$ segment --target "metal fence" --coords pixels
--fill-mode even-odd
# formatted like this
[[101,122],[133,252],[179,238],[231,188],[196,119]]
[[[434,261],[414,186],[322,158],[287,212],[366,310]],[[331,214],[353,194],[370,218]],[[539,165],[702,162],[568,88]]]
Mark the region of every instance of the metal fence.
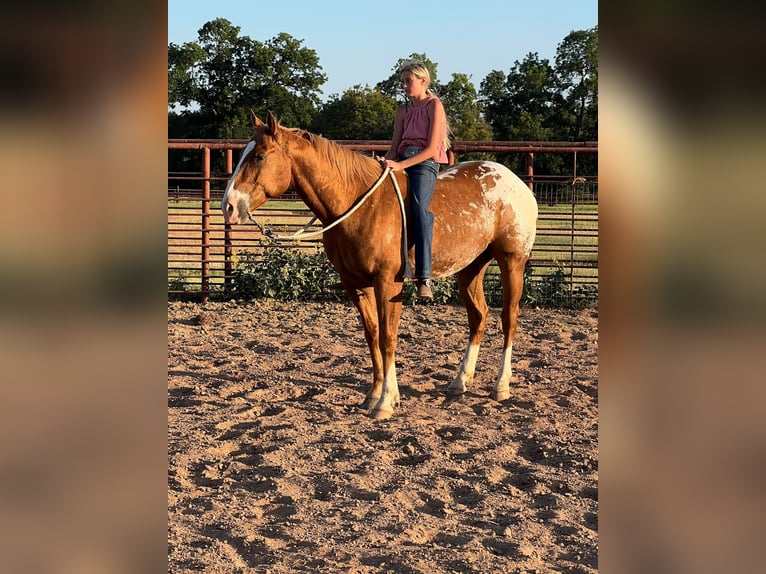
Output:
[[[519,175],[531,188],[539,204],[538,232],[527,270],[528,291],[543,304],[574,306],[595,305],[598,299],[598,178],[577,175],[577,154],[593,154],[598,152],[597,142],[454,142],[457,154],[479,152],[524,154],[525,173]],[[233,170],[233,155],[247,144],[247,140],[200,140],[168,140],[169,155],[184,154],[187,164],[182,171],[168,172],[168,292],[170,297],[188,297],[206,301],[211,297],[227,296],[234,274],[235,254],[245,252],[257,253],[263,250],[263,234],[253,225],[230,226],[224,223],[219,207],[226,184]],[[299,229],[311,219],[311,212],[289,191],[279,199],[270,201],[258,211],[258,220],[286,234]],[[534,157],[544,153],[572,154],[572,173],[565,176],[547,176],[534,174]],[[389,141],[337,141],[342,145],[361,152],[388,151]],[[495,264],[489,268],[485,281],[487,292],[500,290]],[[320,239],[284,247],[313,251],[321,249]]]

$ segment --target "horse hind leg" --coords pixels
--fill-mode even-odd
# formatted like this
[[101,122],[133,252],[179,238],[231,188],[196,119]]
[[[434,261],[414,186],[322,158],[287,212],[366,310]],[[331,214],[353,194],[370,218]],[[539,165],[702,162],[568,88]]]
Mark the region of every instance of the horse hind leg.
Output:
[[512,378],[512,357],[513,341],[516,332],[520,301],[523,289],[524,271],[528,257],[506,252],[497,258],[500,269],[503,286],[503,306],[501,315],[504,338],[504,345],[500,370],[491,396],[493,400],[502,401],[510,397],[510,382]]
[[469,337],[467,346],[455,380],[447,388],[447,394],[451,396],[459,396],[466,392],[468,384],[472,383],[481,341],[486,327],[486,319],[488,312],[483,286],[483,279],[491,259],[488,252],[484,253],[467,267],[458,273],[456,277],[460,295],[466,310],[469,326]]

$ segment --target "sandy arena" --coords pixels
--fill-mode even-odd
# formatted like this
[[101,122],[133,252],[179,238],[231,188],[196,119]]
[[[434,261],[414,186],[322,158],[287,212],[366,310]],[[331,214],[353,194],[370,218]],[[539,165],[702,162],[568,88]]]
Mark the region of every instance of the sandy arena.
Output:
[[488,397],[499,368],[502,343],[499,309],[492,309],[472,388],[461,400],[448,400],[445,389],[455,375],[468,339],[464,308],[445,305],[404,306],[396,361],[402,402],[390,420],[375,422],[358,408],[371,377],[371,362],[356,311],[349,303],[290,303],[257,299],[249,303],[168,303],[168,423],[169,427],[168,548],[169,572],[246,573],[420,573],[424,574],[538,572],[594,573],[598,567],[598,312],[522,308],[514,348],[514,376],[510,399],[498,404]]

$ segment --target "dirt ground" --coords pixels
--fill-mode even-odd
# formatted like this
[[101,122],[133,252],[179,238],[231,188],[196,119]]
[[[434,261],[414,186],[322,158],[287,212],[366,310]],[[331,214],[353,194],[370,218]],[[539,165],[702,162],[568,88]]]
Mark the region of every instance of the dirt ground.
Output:
[[168,303],[168,556],[169,572],[205,571],[210,573],[379,572],[416,573],[597,572],[598,543],[598,407],[597,402],[598,310],[575,311],[522,308],[514,349],[514,382],[509,399],[499,404],[488,398],[500,361],[502,343],[499,310],[492,308],[472,389],[459,400],[447,400],[445,389],[456,373],[466,344],[467,325],[462,307],[439,305],[406,306],[402,314],[397,363],[402,404],[389,421],[374,421],[358,408],[371,375],[371,363],[356,312],[348,303],[288,303],[260,299],[245,303]]

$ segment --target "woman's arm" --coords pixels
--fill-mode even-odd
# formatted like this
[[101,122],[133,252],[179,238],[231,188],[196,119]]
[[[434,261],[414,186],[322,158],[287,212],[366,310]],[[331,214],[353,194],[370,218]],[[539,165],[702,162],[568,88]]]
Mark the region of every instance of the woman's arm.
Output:
[[394,133],[393,133],[391,145],[387,153],[385,154],[384,159],[396,160],[398,156],[398,149],[403,132],[405,113],[405,105],[400,105],[397,109],[394,124]]

